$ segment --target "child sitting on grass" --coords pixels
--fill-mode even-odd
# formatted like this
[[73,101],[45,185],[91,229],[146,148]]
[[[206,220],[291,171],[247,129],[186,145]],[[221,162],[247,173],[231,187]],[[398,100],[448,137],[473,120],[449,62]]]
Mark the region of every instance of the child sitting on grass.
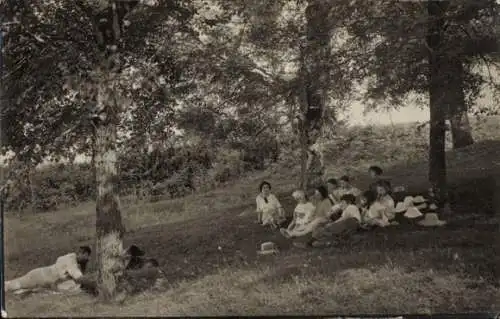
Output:
[[341,216],[336,220],[321,226],[313,230],[311,244],[314,247],[322,247],[331,245],[336,236],[347,234],[358,229],[361,221],[361,215],[358,207],[355,205],[356,201],[356,197],[352,194],[346,194],[341,197],[339,205],[342,210]]
[[384,227],[389,225],[388,219],[384,213],[385,209],[386,209],[383,205],[376,201],[377,197],[375,192],[371,190],[364,192],[360,197],[359,202],[359,206],[361,213],[361,222],[360,226],[364,229],[370,229],[374,227]]
[[395,207],[395,203],[393,199],[390,194],[391,189],[389,181],[382,180],[377,183],[376,187],[377,197],[375,202],[380,206],[376,210],[381,210],[389,222],[395,218],[395,213],[394,211]]
[[313,230],[307,228],[307,224],[311,222],[314,217],[315,206],[310,202],[308,200],[303,190],[297,190],[293,192],[292,196],[297,202],[294,212],[293,216],[293,220],[287,228],[281,228],[280,231],[283,235],[288,238],[307,234],[307,232]]

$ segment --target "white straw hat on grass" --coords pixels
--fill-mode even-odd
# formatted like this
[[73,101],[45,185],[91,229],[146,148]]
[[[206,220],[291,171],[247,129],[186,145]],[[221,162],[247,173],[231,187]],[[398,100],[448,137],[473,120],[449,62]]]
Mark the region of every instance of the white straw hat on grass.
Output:
[[406,211],[404,215],[404,217],[411,219],[415,218],[420,217],[423,215],[419,210],[418,208],[414,207],[409,207]]
[[257,253],[260,255],[267,255],[280,253],[276,244],[272,242],[265,242],[261,244],[261,248],[260,249]]
[[427,200],[422,196],[415,196],[413,199],[413,203],[416,204],[421,204],[427,202]]
[[406,208],[413,206],[413,202],[414,198],[411,196],[406,196],[403,201],[403,205],[404,204]]
[[437,214],[435,213],[426,213],[425,216],[423,220],[418,222],[419,225],[427,227],[442,226],[446,224],[448,222],[440,220]]
[[398,202],[396,205],[395,209],[394,207],[394,212],[397,213],[401,213],[405,212],[408,208],[403,202]]

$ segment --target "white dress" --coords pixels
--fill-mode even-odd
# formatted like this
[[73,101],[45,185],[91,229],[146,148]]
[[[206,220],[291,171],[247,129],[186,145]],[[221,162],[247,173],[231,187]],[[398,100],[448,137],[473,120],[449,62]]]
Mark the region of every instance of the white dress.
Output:
[[279,201],[274,194],[269,194],[267,197],[267,203],[261,193],[256,198],[257,213],[259,211],[262,215],[262,221],[263,225],[268,225],[276,223],[282,221],[284,218],[284,212],[282,207]]
[[309,202],[305,203],[298,203],[294,211],[294,215],[296,216],[295,220],[295,224],[292,230],[292,231],[296,231],[300,232],[305,230],[307,224],[313,219],[315,207],[312,203]]

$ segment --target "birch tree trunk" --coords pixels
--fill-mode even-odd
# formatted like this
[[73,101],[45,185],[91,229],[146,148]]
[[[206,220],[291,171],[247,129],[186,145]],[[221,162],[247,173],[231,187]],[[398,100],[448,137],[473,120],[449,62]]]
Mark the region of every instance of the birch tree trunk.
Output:
[[[96,98],[96,109],[93,115],[94,125],[94,165],[97,187],[96,210],[96,248],[98,275],[97,288],[100,299],[106,301],[112,300],[117,294],[120,280],[124,273],[123,246],[122,240],[125,230],[122,222],[118,188],[119,177],[117,163],[117,131],[121,109],[121,105],[117,105],[117,98],[112,76],[119,72],[120,57],[116,52],[123,33],[123,19],[139,2],[132,0],[105,0],[99,1],[87,0],[88,7],[83,9],[91,15],[96,43],[102,54],[100,64],[96,66],[96,72],[94,81]],[[78,2],[80,6],[83,2]]]
[[122,257],[123,249],[122,239],[125,231],[122,221],[120,203],[117,190],[118,180],[116,142],[117,138],[117,124],[118,118],[116,114],[117,105],[114,105],[113,90],[108,89],[106,82],[101,81],[97,89],[97,110],[116,110],[101,113],[101,120],[96,123],[95,130],[95,157],[94,161],[97,187],[96,212],[96,245],[98,276],[97,284],[99,296],[102,300],[109,301],[115,296],[120,278],[123,274],[125,265]]
[[321,148],[312,149],[312,147],[318,140],[324,120],[324,112],[325,110],[330,77],[329,73],[330,69],[328,61],[330,54],[330,31],[328,21],[328,2],[320,0],[310,0],[305,11],[306,19],[306,42],[301,50],[301,69],[299,75],[301,77],[302,85],[300,100],[304,131],[301,137],[301,147],[302,151],[301,162],[302,171],[301,182],[303,188],[315,187],[322,183],[324,171],[323,163],[322,159]]

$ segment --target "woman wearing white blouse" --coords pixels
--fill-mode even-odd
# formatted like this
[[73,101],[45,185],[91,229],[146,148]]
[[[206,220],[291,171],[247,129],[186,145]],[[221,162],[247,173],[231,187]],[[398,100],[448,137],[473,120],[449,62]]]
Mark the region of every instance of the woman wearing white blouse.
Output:
[[285,214],[281,204],[274,194],[271,193],[271,186],[269,182],[264,181],[259,185],[260,193],[256,198],[256,204],[257,222],[263,225],[271,225],[274,229],[280,224],[286,220]]
[[390,221],[395,218],[395,203],[393,199],[389,194],[390,190],[390,186],[387,181],[382,180],[377,183],[376,187],[377,197],[376,203],[380,204],[380,205],[383,210],[384,215],[386,216],[388,221]]
[[297,190],[293,192],[292,197],[297,201],[297,205],[294,211],[293,219],[288,228],[281,228],[280,230],[283,235],[288,238],[293,237],[299,236],[307,233],[307,226],[313,219],[315,210],[315,206],[307,200],[305,193],[301,190]]

